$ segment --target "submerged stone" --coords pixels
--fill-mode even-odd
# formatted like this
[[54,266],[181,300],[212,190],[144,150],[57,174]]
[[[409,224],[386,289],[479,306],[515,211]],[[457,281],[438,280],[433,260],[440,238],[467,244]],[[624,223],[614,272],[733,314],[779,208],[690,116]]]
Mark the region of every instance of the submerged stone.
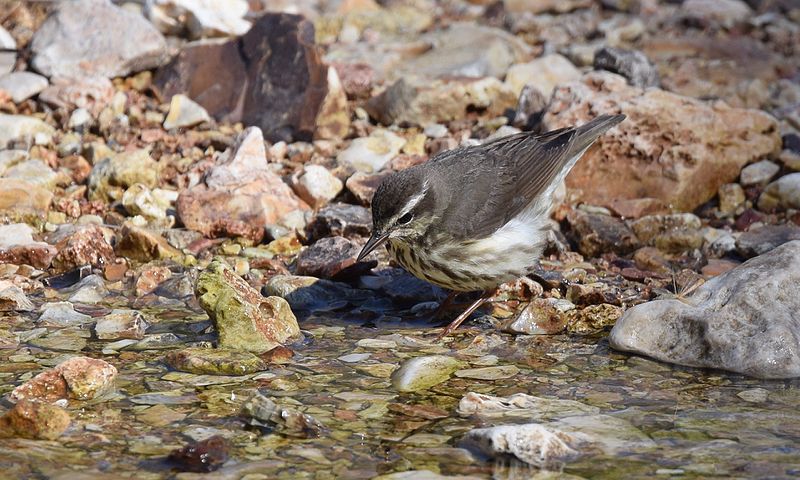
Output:
[[461,367],[461,362],[451,357],[440,355],[432,355],[411,358],[403,363],[400,368],[392,373],[391,377],[392,385],[398,390],[402,392],[413,392],[426,389],[439,384],[448,380],[453,373]]
[[187,348],[166,353],[165,361],[171,367],[180,371],[197,374],[222,375],[245,375],[266,369],[266,364],[259,357],[246,351],[200,348]]
[[60,407],[36,401],[21,400],[0,418],[0,437],[17,437],[38,440],[56,440],[69,426],[71,421],[68,413]]

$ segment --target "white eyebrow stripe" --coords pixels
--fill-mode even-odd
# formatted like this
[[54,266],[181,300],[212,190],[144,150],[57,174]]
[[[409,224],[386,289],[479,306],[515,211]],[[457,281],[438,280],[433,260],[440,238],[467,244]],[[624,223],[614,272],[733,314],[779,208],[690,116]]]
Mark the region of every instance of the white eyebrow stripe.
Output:
[[426,179],[423,185],[423,191],[411,198],[400,212],[400,213],[395,216],[395,220],[396,219],[400,218],[409,212],[424,198],[427,193],[429,189],[429,185]]

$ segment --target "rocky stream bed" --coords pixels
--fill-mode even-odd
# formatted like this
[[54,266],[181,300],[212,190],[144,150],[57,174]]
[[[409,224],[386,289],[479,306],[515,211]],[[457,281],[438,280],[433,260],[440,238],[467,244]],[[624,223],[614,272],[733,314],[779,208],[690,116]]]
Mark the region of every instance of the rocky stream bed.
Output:
[[[795,478],[800,475],[800,295],[800,12],[793,0],[469,0],[232,0],[8,1],[0,8],[0,479],[444,479]],[[446,292],[413,277],[392,263],[383,248],[355,261],[371,230],[370,200],[384,177],[460,145],[473,145],[522,131],[543,132],[619,112],[628,117],[590,148],[559,190],[549,244],[533,275],[504,286],[451,337],[435,338],[451,317],[431,318]]]

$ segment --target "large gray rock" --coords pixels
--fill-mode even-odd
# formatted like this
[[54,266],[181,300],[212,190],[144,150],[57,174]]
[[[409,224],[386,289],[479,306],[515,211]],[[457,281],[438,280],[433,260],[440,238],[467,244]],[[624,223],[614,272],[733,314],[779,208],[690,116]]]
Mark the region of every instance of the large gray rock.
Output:
[[722,369],[762,378],[790,378],[800,376],[800,297],[791,294],[789,288],[800,281],[800,241],[792,241],[753,259],[707,282],[688,298],[659,300],[635,306],[626,312],[616,324],[610,335],[610,344],[615,349],[643,354],[664,361],[688,366]]
[[167,49],[164,37],[142,16],[116,6],[107,0],[79,0],[61,3],[59,8],[44,22],[33,38],[31,49],[34,55],[32,65],[38,71],[47,76],[81,77],[90,76],[116,77],[159,66],[166,57]]

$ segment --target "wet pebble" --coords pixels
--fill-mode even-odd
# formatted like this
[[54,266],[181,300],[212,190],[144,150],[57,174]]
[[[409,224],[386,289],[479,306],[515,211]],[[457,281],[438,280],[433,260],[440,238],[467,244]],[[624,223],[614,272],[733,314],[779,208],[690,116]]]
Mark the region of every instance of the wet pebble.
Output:
[[71,302],[51,302],[42,305],[41,309],[41,313],[37,322],[47,325],[58,326],[66,326],[79,325],[93,321],[92,317],[75,311]]
[[415,357],[405,361],[391,376],[392,385],[398,390],[402,392],[413,392],[426,389],[448,380],[453,373],[461,367],[461,362],[451,357],[439,355]]
[[763,185],[769,182],[780,170],[780,166],[768,160],[763,160],[749,165],[743,168],[740,174],[740,181],[741,185],[746,187],[756,185]]
[[228,460],[230,447],[229,441],[223,437],[215,435],[204,440],[191,443],[170,453],[169,459],[179,470],[188,472],[203,473],[213,472],[218,469]]
[[95,332],[98,339],[103,340],[113,340],[128,339],[141,340],[144,336],[149,324],[141,312],[135,310],[123,309],[115,309],[110,313],[102,317],[98,318],[95,327]]
[[313,417],[291,408],[280,406],[266,396],[257,393],[242,406],[242,413],[251,418],[255,425],[276,427],[282,433],[289,436],[303,438],[317,438],[327,431],[326,427]]
[[567,321],[565,313],[575,308],[573,303],[565,299],[545,298],[534,298],[518,315],[507,320],[500,326],[503,331],[511,333],[535,335],[544,334],[557,334],[565,329]]
[[72,357],[57,365],[54,369],[43,372],[13,390],[10,395],[11,401],[18,401],[26,399],[54,402],[61,399],[90,400],[108,392],[113,388],[118,369],[103,360],[86,357]]
[[15,437],[39,440],[54,440],[63,434],[69,426],[71,421],[69,414],[62,407],[36,401],[26,400],[21,400],[0,418],[0,437]]
[[266,363],[256,355],[245,351],[201,348],[184,348],[186,349],[171,351],[165,357],[166,363],[171,367],[180,371],[197,374],[220,375],[244,375],[257,372],[266,369]]
[[458,370],[454,372],[455,377],[464,378],[479,380],[496,380],[514,377],[520,372],[519,368],[513,365],[503,365],[499,366],[496,366],[477,368]]

